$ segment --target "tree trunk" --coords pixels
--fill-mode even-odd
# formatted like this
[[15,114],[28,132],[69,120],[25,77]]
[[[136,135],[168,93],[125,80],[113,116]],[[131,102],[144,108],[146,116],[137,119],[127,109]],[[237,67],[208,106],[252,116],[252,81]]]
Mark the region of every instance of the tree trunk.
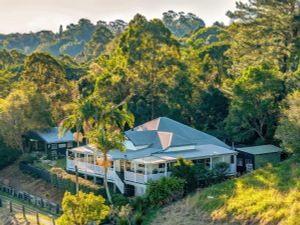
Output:
[[107,176],[108,172],[108,168],[107,155],[106,153],[103,154],[104,160],[104,188],[105,186],[107,198],[110,204],[114,204],[112,202],[112,200],[108,184]]

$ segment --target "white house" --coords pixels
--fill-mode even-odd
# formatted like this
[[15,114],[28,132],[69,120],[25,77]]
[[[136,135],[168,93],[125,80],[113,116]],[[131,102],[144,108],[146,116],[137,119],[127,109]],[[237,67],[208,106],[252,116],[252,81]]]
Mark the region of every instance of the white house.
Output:
[[[172,164],[180,157],[191,160],[196,163],[201,164],[210,169],[218,162],[227,162],[230,166],[228,175],[236,175],[236,158],[237,152],[230,149],[230,147],[215,137],[168,118],[164,117],[160,117],[125,132],[126,138],[125,144],[126,148],[125,152],[114,150],[109,151],[109,157],[111,161],[111,167],[108,171],[108,179],[119,189],[121,193],[131,193],[135,195],[140,195],[144,194],[149,180],[156,180],[164,176],[169,176]],[[103,167],[98,165],[101,160],[101,153],[95,151],[92,146],[83,146],[67,150],[67,171],[75,171],[75,165],[77,165],[79,173],[90,176],[103,178]]]

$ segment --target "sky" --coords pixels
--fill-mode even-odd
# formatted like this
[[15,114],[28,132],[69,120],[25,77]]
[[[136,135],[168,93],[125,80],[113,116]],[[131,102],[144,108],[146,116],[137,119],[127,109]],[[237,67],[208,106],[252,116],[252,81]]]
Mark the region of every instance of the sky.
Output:
[[80,18],[85,18],[90,19],[94,23],[99,20],[110,21],[117,19],[122,19],[128,22],[132,19],[135,14],[139,13],[145,16],[149,19],[154,18],[161,18],[163,12],[170,10],[177,11],[191,12],[197,15],[201,18],[209,25],[216,21],[221,21],[227,24],[231,21],[225,16],[226,12],[235,8],[235,0],[0,0],[0,33],[7,34],[7,33],[18,32],[22,33],[31,31],[34,32],[42,30],[52,30],[57,32],[60,24],[64,26],[71,23],[77,23]]

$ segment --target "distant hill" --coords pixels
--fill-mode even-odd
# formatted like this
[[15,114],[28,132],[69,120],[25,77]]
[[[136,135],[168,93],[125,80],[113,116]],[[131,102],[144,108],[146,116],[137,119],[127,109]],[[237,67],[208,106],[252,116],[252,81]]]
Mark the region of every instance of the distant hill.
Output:
[[160,224],[164,225],[179,224],[199,225],[204,224],[285,224],[294,225],[299,224],[300,218],[300,159],[295,157],[276,165],[258,170],[250,174],[218,184],[197,192],[178,202],[160,211],[156,216],[152,224]]
[[47,52],[55,56],[64,55],[68,55],[74,57],[81,53],[85,50],[86,43],[88,43],[95,32],[101,28],[105,28],[114,35],[123,31],[126,27],[127,23],[121,20],[116,20],[111,22],[99,21],[94,25],[90,20],[86,19],[80,19],[78,24],[71,24],[67,26],[65,31],[61,25],[58,34],[51,31],[42,31],[34,33],[27,33],[23,34],[19,33],[15,33],[6,35],[0,34],[0,49],[5,49],[10,50],[14,49],[24,54],[30,54],[37,51],[43,52]]
[[[46,52],[54,56],[67,55],[76,58],[81,61],[90,59],[98,56],[112,40],[125,30],[128,25],[124,20],[116,20],[111,22],[99,21],[94,25],[90,20],[84,18],[79,20],[77,24],[69,24],[65,29],[61,26],[59,27],[59,31],[56,33],[52,31],[43,30],[38,32],[25,33],[0,34],[0,49],[14,50],[27,55],[36,52]],[[190,34],[200,28],[203,28],[205,25],[204,21],[197,16],[191,13],[186,14],[182,12],[177,13],[173,11],[164,12],[163,14],[162,20],[166,27],[177,37],[182,37]]]

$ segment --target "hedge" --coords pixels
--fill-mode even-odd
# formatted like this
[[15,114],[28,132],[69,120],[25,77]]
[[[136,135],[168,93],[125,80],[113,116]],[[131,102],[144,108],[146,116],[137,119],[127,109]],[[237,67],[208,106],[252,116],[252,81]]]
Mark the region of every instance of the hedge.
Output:
[[[25,173],[29,174],[34,177],[39,178],[40,178],[45,181],[50,183],[54,186],[65,191],[68,191],[75,195],[76,192],[76,176],[68,173],[64,170],[61,168],[55,168],[57,167],[52,168],[48,171],[40,168],[38,168],[28,163],[29,162],[22,161],[19,165],[20,170]],[[80,177],[78,179],[79,185],[79,189],[84,192],[86,193],[93,192],[96,194],[105,196],[105,191],[103,187],[95,184],[92,182],[87,180]]]

